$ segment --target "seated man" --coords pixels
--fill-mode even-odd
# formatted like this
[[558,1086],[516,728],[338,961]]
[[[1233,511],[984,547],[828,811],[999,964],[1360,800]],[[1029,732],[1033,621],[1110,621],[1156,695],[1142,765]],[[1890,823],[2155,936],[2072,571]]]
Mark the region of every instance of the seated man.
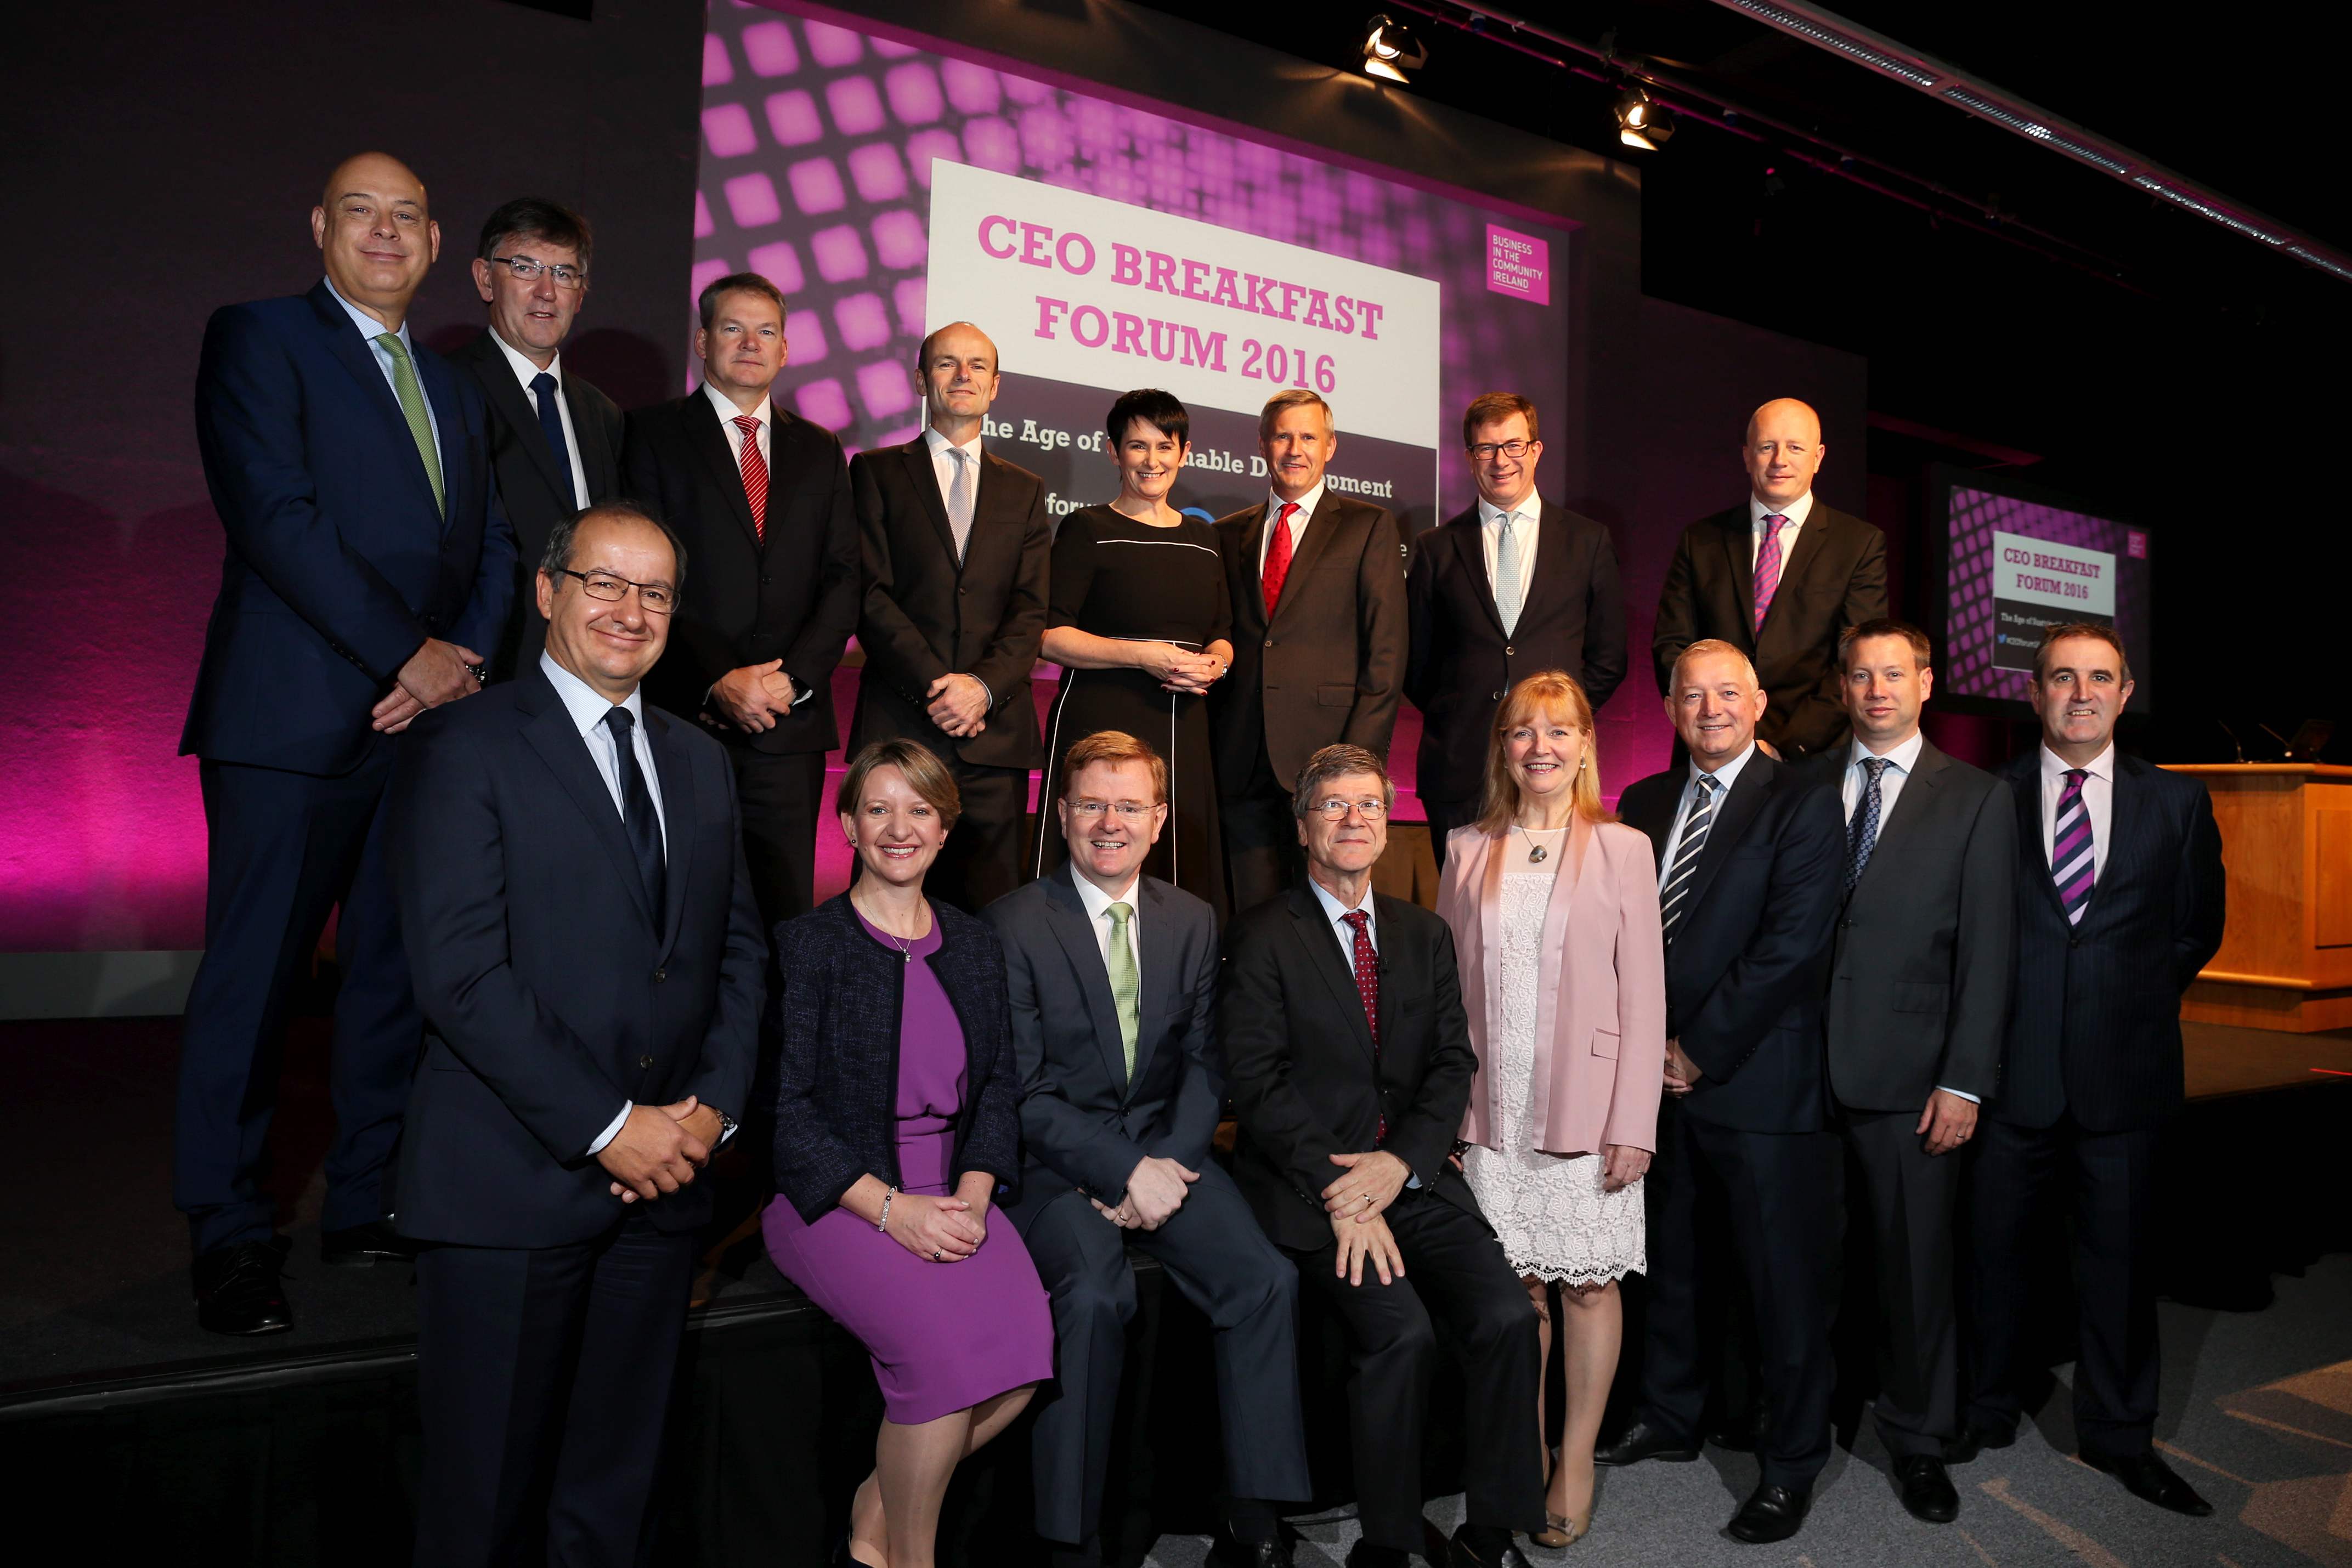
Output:
[[1024,1092],[1021,1116],[1025,1151],[1020,1197],[1006,1206],[1052,1295],[1056,1343],[1055,1389],[1038,1412],[1033,1439],[1037,1532],[1056,1543],[1055,1564],[1099,1564],[1098,1525],[1125,1346],[1123,1327],[1137,1309],[1125,1244],[1140,1246],[1212,1322],[1224,1454],[1228,1531],[1212,1562],[1288,1568],[1274,1502],[1310,1497],[1296,1368],[1296,1273],[1254,1223],[1234,1180],[1208,1156],[1225,1092],[1214,1037],[1219,960],[1213,915],[1205,902],[1139,870],[1169,818],[1166,762],[1133,736],[1107,730],[1084,737],[1068,750],[1057,816],[1070,852],[1063,869],[997,900],[985,912],[1004,943],[1015,1045]]
[[1458,1352],[1460,1385],[1470,1416],[1464,1464],[1467,1514],[1440,1568],[1526,1567],[1511,1532],[1544,1529],[1539,1449],[1525,1438],[1537,1421],[1539,1322],[1450,1155],[1475,1068],[1449,929],[1430,911],[1370,892],[1370,872],[1382,852],[1393,787],[1377,756],[1342,743],[1317,750],[1298,774],[1293,804],[1308,880],[1237,919],[1230,941],[1220,1024],[1240,1128],[1234,1172],[1263,1228],[1332,1299],[1350,1334],[1349,1414],[1361,1539],[1349,1556],[1349,1568],[1402,1568],[1423,1545],[1421,1440],[1437,1353],[1432,1315],[1444,1320]]

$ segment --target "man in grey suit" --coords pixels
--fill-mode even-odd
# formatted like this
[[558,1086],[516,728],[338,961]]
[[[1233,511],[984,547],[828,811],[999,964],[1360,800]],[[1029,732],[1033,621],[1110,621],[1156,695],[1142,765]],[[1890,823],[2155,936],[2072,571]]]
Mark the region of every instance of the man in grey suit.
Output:
[[2009,785],[1929,746],[1920,731],[1920,708],[1933,690],[1928,641],[1902,622],[1875,619],[1846,630],[1837,650],[1852,741],[1809,765],[1809,777],[1840,790],[1848,829],[1844,900],[1834,935],[1826,1017],[1830,1087],[1863,1179],[1876,1254],[1879,1384],[1875,1418],[1906,1509],[1926,1522],[1950,1522],[1958,1510],[1943,1452],[1958,1428],[1958,1351],[1955,1321],[1955,1207],[1963,1168],[1951,1155],[1974,1135],[1979,1104],[1996,1087],[2012,984],[2017,823]]
[[1064,869],[995,901],[985,912],[1004,944],[1015,1047],[1024,1084],[1022,1125],[1026,1152],[1019,1194],[1003,1210],[1021,1232],[1052,1296],[1056,1334],[1056,1389],[1041,1403],[1033,1438],[1037,1530],[1069,1568],[1101,1563],[1098,1522],[1134,1288],[1124,1253],[1129,1241],[1150,1253],[1212,1322],[1226,1471],[1226,1531],[1213,1562],[1287,1568],[1275,1503],[1310,1496],[1296,1367],[1296,1270],[1265,1238],[1232,1178],[1209,1155],[1226,1091],[1214,1032],[1220,951],[1208,904],[1139,869],[1168,820],[1167,764],[1133,736],[1105,730],[1078,740],[1066,757],[1066,795],[1055,807],[1070,852]]

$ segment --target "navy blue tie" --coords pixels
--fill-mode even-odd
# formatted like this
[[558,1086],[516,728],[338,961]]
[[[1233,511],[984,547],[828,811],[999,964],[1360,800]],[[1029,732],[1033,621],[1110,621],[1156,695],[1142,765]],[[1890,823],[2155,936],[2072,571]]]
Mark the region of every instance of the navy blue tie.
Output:
[[625,828],[635,857],[657,930],[665,919],[666,855],[661,827],[633,744],[634,716],[625,706],[615,706],[609,710],[604,722],[614,742],[622,789]]
[[558,384],[551,373],[541,371],[533,377],[530,384],[535,399],[539,422],[552,455],[557,473],[562,476],[562,488],[574,510],[583,505],[572,486],[571,459],[564,434],[562,414],[557,403]]

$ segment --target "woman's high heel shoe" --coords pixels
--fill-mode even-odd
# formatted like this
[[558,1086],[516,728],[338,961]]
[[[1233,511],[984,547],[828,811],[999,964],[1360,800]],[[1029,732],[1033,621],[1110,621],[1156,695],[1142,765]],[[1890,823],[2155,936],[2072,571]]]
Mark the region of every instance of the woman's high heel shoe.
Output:
[[1575,1544],[1590,1532],[1591,1516],[1580,1520],[1551,1513],[1547,1510],[1548,1528],[1542,1531],[1531,1533],[1528,1538],[1532,1543],[1549,1549],[1558,1550]]

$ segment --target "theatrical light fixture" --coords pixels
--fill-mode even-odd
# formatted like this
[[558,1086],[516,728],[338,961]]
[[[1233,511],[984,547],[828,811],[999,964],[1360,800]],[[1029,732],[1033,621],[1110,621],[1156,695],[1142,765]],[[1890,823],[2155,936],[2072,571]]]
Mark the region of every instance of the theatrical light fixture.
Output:
[[1614,109],[1621,143],[1646,151],[1658,151],[1673,136],[1676,125],[1672,112],[1652,100],[1643,89],[1637,85],[1629,85],[1619,96]]
[[1409,72],[1423,68],[1428,58],[1428,45],[1411,28],[1382,13],[1370,17],[1366,24],[1366,37],[1362,47],[1363,68],[1368,75],[1400,84],[1409,83]]

